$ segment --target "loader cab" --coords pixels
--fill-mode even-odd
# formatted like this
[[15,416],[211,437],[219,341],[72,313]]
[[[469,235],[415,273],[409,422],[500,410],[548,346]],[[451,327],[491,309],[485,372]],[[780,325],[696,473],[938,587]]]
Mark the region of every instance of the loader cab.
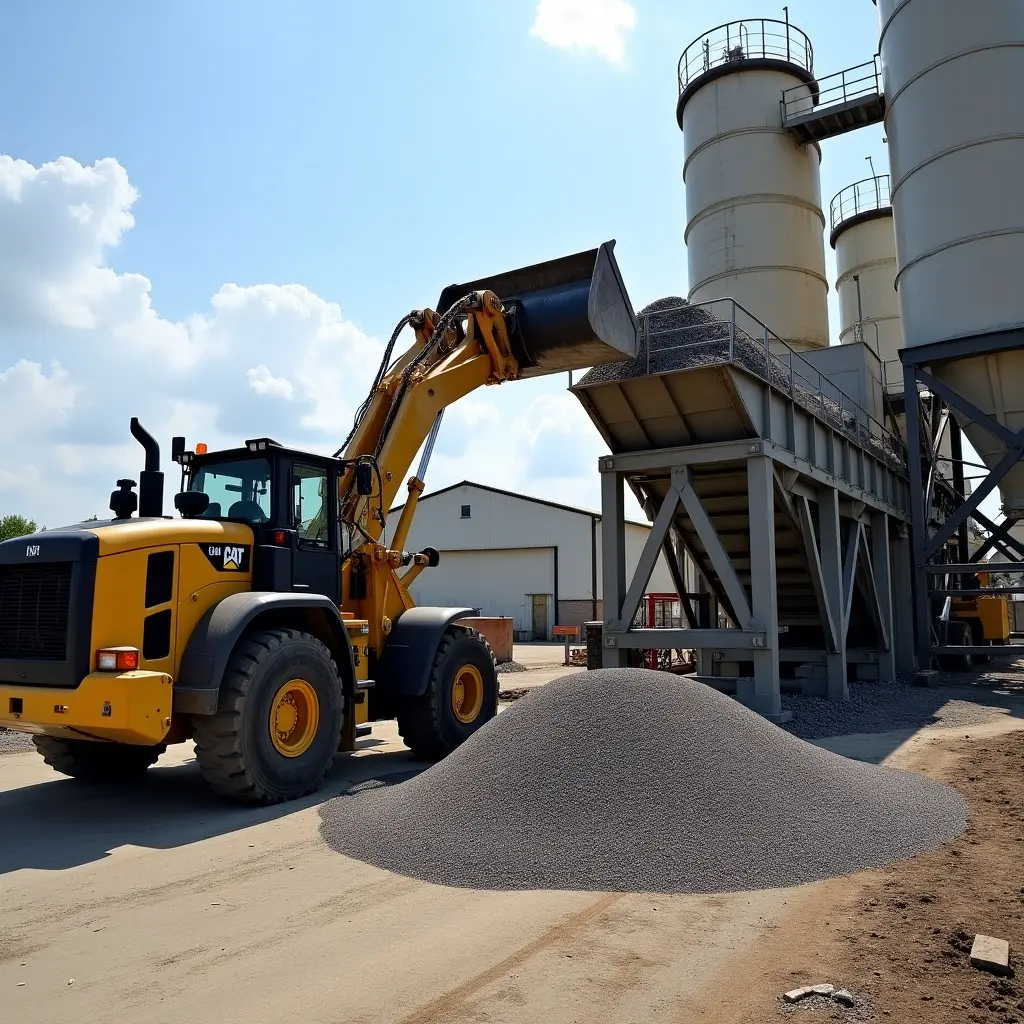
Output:
[[337,514],[338,477],[345,469],[344,461],[287,448],[268,438],[247,440],[244,447],[216,452],[186,452],[176,438],[174,457],[182,466],[182,487],[174,502],[183,518],[241,522],[253,529],[253,590],[321,594],[340,605],[340,533]]

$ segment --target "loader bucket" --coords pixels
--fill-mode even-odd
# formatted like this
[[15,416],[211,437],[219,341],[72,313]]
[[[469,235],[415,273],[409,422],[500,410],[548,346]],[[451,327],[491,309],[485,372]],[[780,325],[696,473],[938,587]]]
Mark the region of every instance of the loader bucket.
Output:
[[472,291],[490,290],[497,295],[506,309],[511,347],[524,378],[630,360],[637,356],[639,328],[613,252],[615,240],[602,244],[599,248],[468,283],[450,286],[443,291],[437,308],[442,314],[451,304]]

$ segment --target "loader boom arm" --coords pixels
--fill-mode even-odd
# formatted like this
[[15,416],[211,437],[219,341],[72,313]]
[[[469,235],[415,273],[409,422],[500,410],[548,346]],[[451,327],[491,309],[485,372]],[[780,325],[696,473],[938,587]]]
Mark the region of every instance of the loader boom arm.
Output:
[[[381,367],[347,441],[338,453],[346,464],[338,484],[339,520],[342,531],[342,602],[346,610],[369,622],[371,647],[380,653],[395,617],[415,605],[408,589],[415,576],[437,560],[436,552],[406,552],[404,548],[423,482],[418,476],[405,477],[444,409],[482,386],[635,358],[638,341],[637,324],[612,252],[613,240],[593,250],[443,290],[439,308],[414,311],[400,322],[387,345]],[[404,484],[408,489],[407,501],[389,546],[383,544],[388,511],[395,505]],[[409,324],[415,329],[415,341],[395,362],[388,363],[399,333]]]
[[[452,308],[460,310],[446,321],[430,308],[413,314],[417,340],[387,372],[371,394],[362,415],[341,456],[354,465],[340,479],[341,521],[355,527],[365,543],[380,543],[388,510],[394,505],[415,455],[429,434],[440,412],[479,387],[518,378],[520,369],[511,351],[501,300],[491,292],[474,292]],[[379,484],[372,497],[355,494],[355,464],[361,461],[372,463]]]

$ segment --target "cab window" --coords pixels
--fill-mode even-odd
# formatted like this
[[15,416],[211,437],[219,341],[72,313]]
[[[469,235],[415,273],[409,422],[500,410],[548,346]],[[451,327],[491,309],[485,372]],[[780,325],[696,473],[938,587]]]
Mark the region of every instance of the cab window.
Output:
[[209,496],[211,502],[201,518],[214,519],[236,519],[255,524],[269,522],[271,515],[270,465],[266,459],[254,458],[203,464],[193,475],[191,489],[205,493]]
[[324,547],[328,546],[329,535],[328,531],[327,474],[326,470],[308,466],[296,465],[293,470],[292,497],[292,508],[293,524],[297,530],[300,543]]

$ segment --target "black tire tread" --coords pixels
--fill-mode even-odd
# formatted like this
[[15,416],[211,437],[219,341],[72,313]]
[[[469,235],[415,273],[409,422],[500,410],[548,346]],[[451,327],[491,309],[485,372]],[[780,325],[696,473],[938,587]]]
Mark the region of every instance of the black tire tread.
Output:
[[399,733],[404,743],[419,760],[436,761],[444,757],[448,750],[443,739],[438,703],[433,697],[440,682],[440,673],[447,659],[448,653],[460,633],[470,636],[481,644],[491,659],[492,664],[496,664],[493,652],[482,633],[469,627],[450,627],[444,632],[433,661],[427,686],[423,695],[405,700],[397,718]]
[[[334,665],[334,659],[326,645],[312,635],[290,628],[278,627],[259,630],[243,637],[228,663],[221,685],[221,709],[213,716],[193,716],[193,731],[198,765],[205,780],[211,789],[218,794],[239,802],[272,804],[288,798],[267,791],[252,775],[241,748],[241,722],[244,704],[254,675],[265,655],[282,644],[291,641],[302,641],[316,648]],[[328,765],[319,777],[295,796],[300,797],[313,792],[319,787],[328,769]]]
[[142,775],[166,751],[166,743],[150,746],[77,740],[46,736],[33,736],[33,742],[46,764],[58,772],[81,781],[111,783],[133,781]]

